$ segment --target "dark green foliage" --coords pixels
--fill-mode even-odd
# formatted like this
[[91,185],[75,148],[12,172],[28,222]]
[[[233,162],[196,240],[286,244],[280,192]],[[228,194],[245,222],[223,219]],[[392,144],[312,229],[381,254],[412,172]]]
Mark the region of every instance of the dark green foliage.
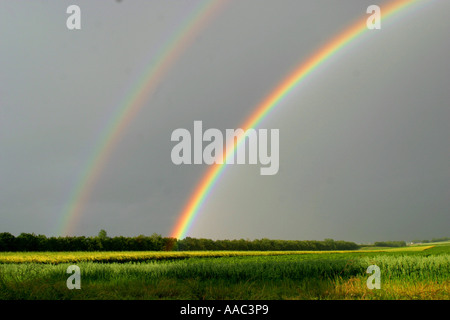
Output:
[[406,247],[406,242],[404,241],[386,241],[382,242],[376,242],[375,241],[374,246],[379,247]]
[[101,229],[98,234],[98,237],[103,240],[103,239],[107,239],[107,232],[103,229]]
[[11,234],[7,232],[3,233],[0,233],[0,251],[14,251],[16,250],[15,245],[15,237]]
[[83,236],[75,237],[50,237],[48,238],[44,235],[38,235],[25,233],[21,233],[19,236],[15,237],[9,233],[0,233],[0,251],[68,251],[160,251],[166,251],[176,249],[176,239],[172,238],[165,238],[156,234],[149,236],[140,235],[136,237],[107,237],[105,232],[96,237],[87,237]]
[[299,251],[308,250],[314,251],[327,250],[356,250],[360,247],[356,243],[344,241],[335,241],[331,239],[325,239],[325,241],[305,240],[307,241],[289,240],[272,240],[264,238],[251,241],[242,239],[238,240],[221,240],[199,239],[187,237],[187,238],[177,241],[178,250],[181,251],[217,250],[250,251],[290,251],[295,250]]
[[442,237],[440,238],[432,238],[431,242],[440,242],[449,241],[450,239],[450,237]]
[[75,237],[50,237],[48,238],[44,235],[39,235],[23,233],[16,237],[9,233],[0,233],[0,251],[89,251],[196,251],[209,250],[256,251],[300,251],[307,250],[311,251],[330,250],[357,250],[359,247],[356,243],[344,241],[337,241],[330,239],[326,239],[322,241],[309,240],[305,241],[289,240],[271,240],[266,238],[253,240],[219,240],[188,238],[180,240],[168,237],[163,237],[155,233],[150,236],[140,235],[136,237],[107,237],[106,232],[102,229],[97,237],[87,237],[83,236]]
[[450,241],[450,237],[441,237],[439,238],[432,238],[430,242],[430,240],[419,240],[421,239],[412,240],[412,243],[422,243],[439,242],[443,242]]

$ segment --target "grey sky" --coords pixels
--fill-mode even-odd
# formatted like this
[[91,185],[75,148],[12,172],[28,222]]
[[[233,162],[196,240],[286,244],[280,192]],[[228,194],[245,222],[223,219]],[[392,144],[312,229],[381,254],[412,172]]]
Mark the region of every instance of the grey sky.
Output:
[[[361,242],[449,236],[450,216],[450,106],[450,43],[448,38],[450,1],[436,0],[406,9],[382,25],[382,29],[364,34],[317,69],[261,123],[261,128],[280,129],[280,170],[276,176],[260,176],[259,165],[230,165],[203,207],[189,236],[219,239],[247,238],[314,239],[332,238]],[[24,1],[1,0],[0,9],[0,232],[56,235],[61,215],[106,122],[135,83],[142,68],[155,59],[158,51],[199,1],[132,0],[114,1]],[[204,128],[237,128],[267,94],[299,64],[340,31],[365,14],[366,7],[383,1],[232,0],[228,2],[199,34],[171,68],[120,139],[95,185],[76,231],[76,235],[95,235],[102,228],[110,234],[128,236],[157,233],[168,236],[179,214],[197,183],[207,169],[205,165],[173,165],[170,158],[172,131],[177,128],[193,129],[193,120],[202,120]],[[66,7],[78,3],[82,12],[82,30],[69,32],[66,27]]]

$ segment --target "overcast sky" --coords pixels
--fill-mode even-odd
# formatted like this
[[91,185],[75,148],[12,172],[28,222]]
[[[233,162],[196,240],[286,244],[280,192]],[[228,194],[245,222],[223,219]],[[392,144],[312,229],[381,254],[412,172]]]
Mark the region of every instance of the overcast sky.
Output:
[[[330,238],[360,242],[423,239],[447,236],[450,224],[450,78],[449,1],[433,0],[409,7],[383,23],[381,29],[367,32],[318,68],[301,84],[260,124],[260,128],[280,129],[280,170],[275,176],[259,175],[260,165],[229,165],[203,206],[188,236],[218,239],[260,238],[305,240]],[[200,2],[171,0],[33,1],[1,0],[0,10],[0,232],[57,235],[61,218],[105,125],[131,88],[135,88],[143,68],[156,59],[158,52]],[[94,185],[74,234],[92,236],[104,228],[110,236],[131,236],[156,233],[168,236],[191,193],[207,169],[207,165],[173,165],[170,156],[174,143],[170,140],[173,129],[186,128],[192,132],[194,120],[203,120],[203,128],[237,129],[264,97],[297,66],[340,31],[365,14],[368,5],[384,3],[376,0],[314,1],[286,0],[231,0],[225,4],[189,44],[161,80],[154,92],[120,138]],[[81,30],[70,31],[66,28],[67,6],[77,3],[81,9]]]

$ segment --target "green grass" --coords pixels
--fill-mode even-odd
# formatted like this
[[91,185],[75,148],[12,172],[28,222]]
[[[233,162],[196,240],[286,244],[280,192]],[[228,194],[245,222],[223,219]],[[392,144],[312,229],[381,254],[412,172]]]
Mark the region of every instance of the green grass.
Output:
[[[0,299],[197,299],[249,299],[253,300],[276,299],[449,299],[450,267],[450,246],[437,246],[396,249],[343,252],[309,252],[277,254],[266,252],[262,255],[242,252],[219,252],[183,253],[179,256],[160,252],[155,259],[150,253],[144,253],[147,260],[111,262],[113,253],[94,253],[90,252],[70,253],[74,259],[100,257],[102,262],[87,261],[63,262],[68,256],[68,252],[53,256],[49,253],[2,253],[0,258],[8,263],[0,263]],[[366,285],[367,277],[366,268],[373,264],[379,265],[381,272],[381,290],[369,290]],[[81,290],[69,290],[65,284],[69,276],[66,272],[67,267],[75,263],[81,268]],[[54,257],[54,263],[30,262],[15,263],[10,259],[20,257],[33,260],[39,257]],[[143,257],[136,253],[130,253],[121,257]]]
[[432,248],[432,246],[415,246],[417,247],[397,248],[387,248],[363,250],[331,251],[188,251],[180,252],[174,251],[164,252],[141,251],[103,252],[0,252],[0,263],[51,263],[55,264],[59,263],[80,262],[102,262],[106,263],[119,262],[138,262],[149,261],[170,260],[205,257],[211,258],[216,257],[255,256],[297,255],[304,254],[308,255],[315,254],[323,255],[356,253],[391,252],[414,252],[423,251]]

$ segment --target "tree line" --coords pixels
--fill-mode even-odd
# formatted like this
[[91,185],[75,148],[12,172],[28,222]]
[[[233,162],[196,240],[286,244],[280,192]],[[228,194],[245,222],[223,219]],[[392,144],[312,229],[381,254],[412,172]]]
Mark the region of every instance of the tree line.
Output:
[[241,239],[237,240],[215,240],[199,238],[199,239],[187,237],[186,239],[178,240],[177,245],[178,250],[182,251],[197,250],[232,250],[269,251],[278,251],[309,250],[313,251],[328,250],[356,250],[360,246],[353,242],[342,241],[340,240],[336,241],[332,239],[325,239],[324,241],[310,240],[273,240],[265,238],[262,239],[248,240]]
[[437,242],[441,242],[450,241],[450,237],[443,237],[439,238],[433,238],[430,240],[426,240],[428,239],[422,240],[417,239],[410,241],[413,243],[424,243]]
[[404,241],[382,241],[378,242],[374,242],[374,245],[372,246],[379,247],[406,247],[406,242]]
[[47,237],[44,235],[38,235],[26,233],[22,233],[16,237],[9,233],[0,233],[0,251],[169,251],[175,248],[176,238],[164,238],[156,234],[149,236],[140,235],[135,237],[125,237],[121,236],[115,237],[108,237],[100,232],[98,236],[93,237],[77,236],[72,237],[68,236],[64,237]]
[[314,250],[355,250],[359,248],[359,245],[353,242],[341,241],[336,241],[332,239],[326,239],[322,241],[310,240],[303,241],[297,240],[274,240],[266,239],[246,240],[242,239],[236,240],[215,240],[189,237],[182,239],[178,239],[170,237],[163,237],[156,233],[149,236],[140,235],[135,237],[126,237],[120,236],[112,237],[108,237],[103,229],[97,236],[91,237],[80,236],[72,237],[49,237],[27,233],[22,233],[16,237],[8,232],[0,233],[0,251],[119,251],[202,251],[206,250],[261,251]]

